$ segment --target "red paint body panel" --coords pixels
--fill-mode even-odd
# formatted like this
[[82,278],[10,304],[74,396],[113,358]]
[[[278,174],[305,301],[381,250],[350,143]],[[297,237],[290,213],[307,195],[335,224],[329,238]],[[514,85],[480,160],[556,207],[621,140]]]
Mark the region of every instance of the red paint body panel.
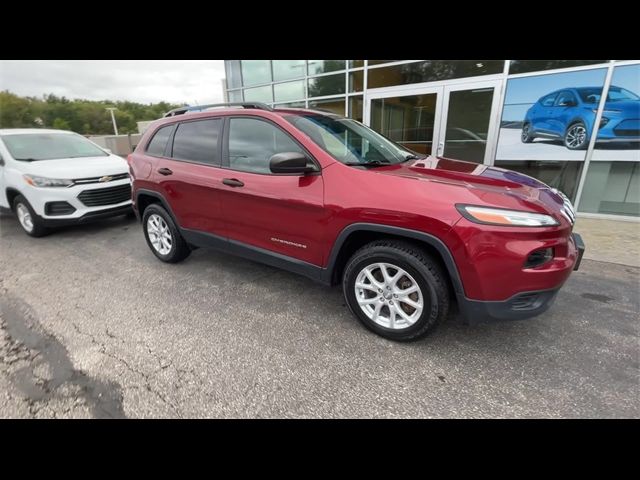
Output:
[[[172,209],[181,227],[208,232],[325,268],[334,243],[345,227],[355,223],[372,223],[414,230],[435,236],[445,244],[453,256],[467,299],[503,301],[520,292],[558,288],[570,275],[578,254],[571,236],[572,225],[562,213],[563,199],[547,186],[528,176],[495,167],[434,157],[370,169],[354,168],[338,162],[282,117],[297,113],[292,110],[227,109],[188,115],[190,120],[221,115],[244,115],[265,118],[284,129],[305,147],[321,167],[321,172],[303,176],[257,174],[146,156],[144,147],[158,126],[181,121],[181,116],[159,121],[147,130],[135,152],[129,158],[134,179],[134,200],[139,189],[149,189],[161,193]],[[463,218],[456,208],[455,204],[468,204],[550,214],[560,223],[557,227],[503,227],[477,224]],[[534,250],[548,247],[555,248],[555,259],[538,268],[524,269],[525,258]],[[234,178],[245,184],[239,188],[222,184],[222,178]],[[158,175],[157,168],[170,168],[174,173],[169,178]]]

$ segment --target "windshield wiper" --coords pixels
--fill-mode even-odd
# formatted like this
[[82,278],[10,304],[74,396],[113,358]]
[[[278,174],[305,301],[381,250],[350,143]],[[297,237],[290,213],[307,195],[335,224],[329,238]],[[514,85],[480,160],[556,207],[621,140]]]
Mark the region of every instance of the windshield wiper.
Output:
[[15,158],[15,160],[19,161],[23,161],[28,162],[38,161],[38,159],[32,158]]
[[344,164],[348,166],[355,166],[374,167],[391,165],[391,163],[389,162],[381,162],[377,160],[373,161],[367,162],[345,162]]

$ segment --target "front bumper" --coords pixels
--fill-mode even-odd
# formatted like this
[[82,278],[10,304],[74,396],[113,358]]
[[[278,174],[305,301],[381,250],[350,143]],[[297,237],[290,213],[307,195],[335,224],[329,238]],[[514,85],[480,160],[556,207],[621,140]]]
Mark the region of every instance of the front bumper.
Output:
[[121,215],[132,213],[132,207],[130,203],[126,205],[119,206],[112,208],[108,208],[89,212],[79,217],[54,219],[52,218],[41,218],[42,221],[45,227],[59,227],[80,224]]
[[[468,323],[474,324],[480,321],[495,320],[520,320],[534,317],[543,313],[552,306],[562,285],[549,289],[528,291],[516,293],[506,300],[498,301],[485,301],[469,299],[462,295],[458,296],[458,303],[461,313]],[[580,234],[572,233],[571,238],[577,252],[572,269],[574,271],[578,270],[585,250],[585,245]]]

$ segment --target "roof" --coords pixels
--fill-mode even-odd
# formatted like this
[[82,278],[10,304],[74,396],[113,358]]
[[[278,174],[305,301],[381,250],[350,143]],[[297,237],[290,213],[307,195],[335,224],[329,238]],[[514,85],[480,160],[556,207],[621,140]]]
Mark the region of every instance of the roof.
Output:
[[75,132],[64,130],[51,129],[33,128],[17,128],[13,129],[0,129],[0,135],[17,134],[24,134],[45,133],[59,133],[74,134]]

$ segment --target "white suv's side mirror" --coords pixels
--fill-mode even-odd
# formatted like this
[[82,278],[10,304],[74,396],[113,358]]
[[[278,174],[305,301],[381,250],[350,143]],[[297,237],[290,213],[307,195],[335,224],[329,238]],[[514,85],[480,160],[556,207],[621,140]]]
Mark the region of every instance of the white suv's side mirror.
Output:
[[104,151],[109,154],[112,154],[112,150],[108,148],[103,148]]

